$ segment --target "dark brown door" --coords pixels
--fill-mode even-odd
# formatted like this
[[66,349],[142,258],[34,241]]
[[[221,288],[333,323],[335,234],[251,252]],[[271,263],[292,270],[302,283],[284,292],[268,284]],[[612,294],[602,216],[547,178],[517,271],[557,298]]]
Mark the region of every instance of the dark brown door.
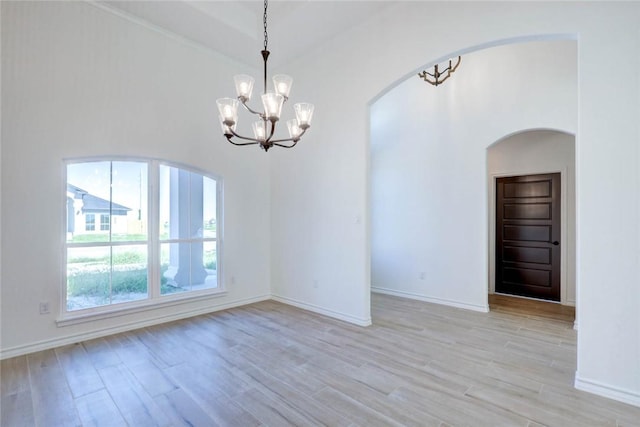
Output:
[[498,178],[496,192],[496,279],[495,288],[496,292],[556,301],[560,301],[560,224],[560,173]]

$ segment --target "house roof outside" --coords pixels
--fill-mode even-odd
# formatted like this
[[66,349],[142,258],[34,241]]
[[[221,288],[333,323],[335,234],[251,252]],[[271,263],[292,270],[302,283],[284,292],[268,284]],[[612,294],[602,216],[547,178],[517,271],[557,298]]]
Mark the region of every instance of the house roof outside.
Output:
[[67,184],[67,191],[74,194],[74,199],[81,199],[83,202],[82,213],[96,213],[116,215],[126,215],[131,209],[125,206],[100,198],[89,193],[89,192],[71,184]]

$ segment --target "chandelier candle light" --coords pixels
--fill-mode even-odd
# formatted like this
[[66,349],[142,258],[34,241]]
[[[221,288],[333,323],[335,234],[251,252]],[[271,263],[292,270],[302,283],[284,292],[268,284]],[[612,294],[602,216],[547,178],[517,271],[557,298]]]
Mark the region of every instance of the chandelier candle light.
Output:
[[439,70],[439,66],[437,63],[434,67],[434,71],[435,72],[431,73],[425,70],[417,75],[426,82],[436,86],[440,85],[450,77],[452,73],[454,73],[460,64],[461,60],[460,56],[457,57],[457,62],[453,66],[453,59],[448,59],[448,66],[442,70]]
[[[274,92],[267,92],[267,60],[270,53],[267,49],[268,38],[267,31],[267,0],[265,0],[263,20],[264,26],[264,48],[261,52],[264,65],[264,91],[262,97],[263,112],[254,110],[246,104],[251,98],[254,85],[254,78],[247,75],[238,75],[234,76],[237,98],[221,98],[216,101],[220,114],[219,118],[223,133],[229,142],[237,146],[259,144],[265,151],[274,146],[289,148],[294,147],[310,126],[314,108],[314,104],[304,103],[298,103],[293,106],[297,118],[286,121],[290,137],[286,139],[273,139],[275,132],[276,123],[280,118],[284,102],[288,100],[293,80],[289,75],[280,74],[272,77]],[[249,112],[260,118],[252,124],[254,138],[239,135],[236,131],[238,120],[238,109],[240,104]],[[249,142],[234,142],[233,137]]]

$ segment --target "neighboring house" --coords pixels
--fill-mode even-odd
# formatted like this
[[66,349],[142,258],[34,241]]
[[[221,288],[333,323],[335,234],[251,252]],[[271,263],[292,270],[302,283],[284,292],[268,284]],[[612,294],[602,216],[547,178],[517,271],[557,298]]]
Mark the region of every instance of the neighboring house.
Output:
[[127,217],[131,209],[120,204],[114,203],[91,194],[87,191],[73,185],[67,183],[67,232],[69,237],[75,234],[108,234],[110,231],[115,234],[123,233],[127,233],[128,227]]

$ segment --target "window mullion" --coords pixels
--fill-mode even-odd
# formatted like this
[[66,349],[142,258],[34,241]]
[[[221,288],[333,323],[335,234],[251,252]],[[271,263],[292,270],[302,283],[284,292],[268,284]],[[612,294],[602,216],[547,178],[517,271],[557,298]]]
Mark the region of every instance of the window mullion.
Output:
[[159,213],[160,209],[159,204],[159,165],[158,161],[153,160],[149,162],[148,173],[149,190],[148,195],[148,207],[147,218],[148,228],[147,232],[148,238],[148,270],[149,282],[148,290],[150,299],[154,299],[160,296],[161,273],[160,258]]
[[[109,304],[113,304],[113,272],[114,268],[113,257],[113,244],[112,227],[110,227],[108,232],[110,247],[109,245],[110,262],[109,285]],[[112,160],[109,164],[109,217],[111,218],[112,213],[113,201],[113,163]],[[100,215],[100,230],[102,230],[102,215]]]
[[216,231],[215,235],[216,249],[216,259],[217,281],[218,288],[223,288],[223,277],[222,256],[223,246],[222,242],[223,236],[223,231],[219,224],[223,224],[223,192],[221,180],[216,180]]

